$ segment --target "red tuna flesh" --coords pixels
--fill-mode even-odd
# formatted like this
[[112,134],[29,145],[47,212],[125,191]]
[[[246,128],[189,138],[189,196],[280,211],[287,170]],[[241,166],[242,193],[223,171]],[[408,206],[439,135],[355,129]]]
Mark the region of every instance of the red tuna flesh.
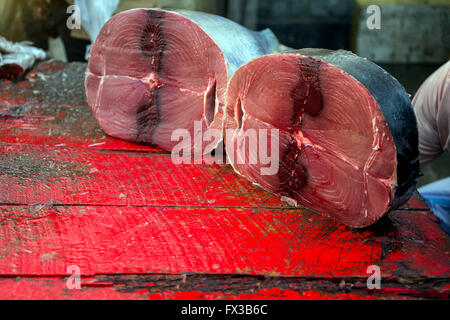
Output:
[[[229,78],[238,67],[254,58],[274,51],[278,46],[278,41],[270,31],[252,32],[224,18],[208,14],[186,11],[173,12],[156,9],[135,9],[118,14],[105,24],[91,49],[86,82],[87,99],[94,116],[103,130],[111,136],[134,142],[152,144],[170,152],[179,142],[172,140],[172,135],[176,129],[187,130],[194,137],[194,121],[201,123],[200,128],[204,133],[207,129],[216,129],[222,131],[226,89]],[[194,138],[190,148],[207,154],[219,143],[201,142],[202,146],[195,146]]]

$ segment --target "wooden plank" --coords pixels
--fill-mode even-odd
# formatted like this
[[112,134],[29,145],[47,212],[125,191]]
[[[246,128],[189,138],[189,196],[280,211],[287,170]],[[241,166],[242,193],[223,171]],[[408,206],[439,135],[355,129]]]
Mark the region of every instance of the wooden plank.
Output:
[[418,211],[400,211],[392,212],[377,224],[369,228],[358,230],[351,229],[331,220],[306,211],[295,210],[171,207],[112,207],[84,206],[59,207],[31,206],[1,206],[0,211],[1,215],[0,244],[0,275],[66,275],[68,266],[75,265],[79,267],[83,276],[92,276],[100,274],[179,274],[183,273],[256,275],[316,278],[367,278],[367,268],[371,265],[378,265],[384,278],[407,282],[417,279],[440,280],[449,284],[450,261],[449,256],[449,238],[439,227],[434,216],[430,212]]
[[118,152],[68,148],[50,148],[43,146],[0,146],[0,203],[7,204],[128,205],[144,205],[228,207],[232,206],[255,207],[290,207],[275,196],[250,183],[235,173],[229,165],[218,165],[174,164],[168,154]]
[[417,190],[416,190],[410,200],[404,205],[401,207],[407,210],[410,209],[429,210],[428,206],[426,204],[421,196]]
[[176,205],[205,206],[252,206],[287,207],[278,198],[251,184],[233,172],[231,166],[212,165],[174,164],[168,154],[112,152],[86,149],[50,148],[39,146],[0,146],[0,203],[9,204],[59,204],[120,205],[157,205],[172,206]]
[[[16,118],[4,116],[0,116],[0,144],[9,145],[34,145],[54,147],[65,147],[88,148],[103,150],[143,151],[158,153],[164,152],[162,150],[149,146],[131,143],[108,136],[101,131],[97,131],[97,134],[93,136],[75,135],[71,134],[72,127],[65,128],[64,133],[60,134],[59,127],[54,125],[55,121],[60,123],[61,119],[38,117],[30,118],[26,119],[17,117]],[[77,126],[84,126],[90,122],[87,121],[76,122]],[[93,120],[90,114],[88,118]]]
[[[83,81],[79,78],[74,93],[70,94],[62,88],[45,89],[53,84],[46,82],[54,82],[55,75],[47,75],[45,80],[23,81],[16,85],[11,83],[0,87],[0,144],[44,145],[51,146],[84,147],[115,150],[148,151],[161,152],[161,150],[147,146],[130,143],[109,137],[101,130],[92,115],[84,96],[84,88],[79,84]],[[68,69],[67,74],[73,74]]]
[[84,82],[85,72],[87,67],[87,63],[64,63],[58,61],[44,62],[40,63],[26,75],[25,79],[19,82],[15,82],[0,80],[0,107],[15,106],[40,105],[40,103],[51,104],[61,104],[78,106],[79,105],[86,105],[86,98],[84,88]]
[[195,276],[194,282],[184,275],[173,279],[163,276],[139,276],[131,275],[121,277],[117,280],[110,276],[104,276],[93,278],[82,278],[80,289],[68,289],[66,283],[67,277],[56,277],[52,278],[38,277],[26,278],[22,277],[6,278],[0,279],[0,299],[28,299],[60,300],[95,299],[120,300],[126,299],[175,300],[211,300],[220,299],[233,300],[237,299],[242,300],[324,300],[339,299],[366,300],[379,299],[383,300],[423,298],[424,294],[428,297],[443,298],[448,297],[448,289],[442,288],[427,290],[417,290],[406,288],[397,291],[389,284],[385,290],[369,290],[360,286],[356,290],[353,285],[353,292],[349,292],[349,286],[354,284],[332,283],[321,280],[311,283],[307,281],[294,279],[251,279],[239,277],[227,277]]
[[87,300],[91,299],[100,300],[122,300],[127,299],[132,300],[145,299],[145,296],[139,292],[134,293],[126,293],[115,290],[113,287],[105,287],[85,286],[80,290],[68,290],[65,281],[67,279],[43,278],[6,278],[0,279],[0,299],[5,300]]

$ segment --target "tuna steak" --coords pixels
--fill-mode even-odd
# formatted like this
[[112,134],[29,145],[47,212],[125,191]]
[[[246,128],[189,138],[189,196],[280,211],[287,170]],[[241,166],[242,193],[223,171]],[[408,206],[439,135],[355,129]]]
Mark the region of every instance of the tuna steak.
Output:
[[[304,49],[296,51],[265,56],[254,60],[241,67],[232,77],[228,90],[226,118],[226,148],[228,160],[237,172],[251,181],[295,204],[300,204],[352,227],[363,227],[373,224],[387,212],[405,203],[411,196],[415,188],[419,171],[418,156],[418,137],[416,120],[407,94],[402,86],[389,74],[374,63],[343,50]],[[246,134],[251,129],[265,129],[272,135],[277,132],[279,145],[276,156],[279,166],[275,174],[263,175],[260,169],[265,166],[259,161],[250,162],[260,153],[261,144],[248,144]]]
[[[156,9],[134,9],[116,15],[104,25],[92,47],[85,84],[87,93],[88,102],[96,119],[103,130],[111,136],[134,142],[152,144],[170,152],[179,141],[172,141],[172,133],[177,129],[185,129],[194,137],[194,122],[198,121],[201,125],[197,127],[204,132],[208,129],[218,129],[222,133],[226,90],[229,78],[239,66],[257,57],[276,51],[279,45],[278,41],[271,31],[253,32],[227,19],[210,14],[180,10],[175,12]],[[200,141],[201,146],[196,146],[193,141],[190,148],[208,153],[217,146],[220,140],[213,143]]]

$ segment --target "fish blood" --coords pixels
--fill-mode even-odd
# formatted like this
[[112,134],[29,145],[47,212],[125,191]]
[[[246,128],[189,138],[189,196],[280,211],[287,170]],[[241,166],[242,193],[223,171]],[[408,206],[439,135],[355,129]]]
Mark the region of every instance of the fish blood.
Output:
[[[415,188],[419,173],[417,124],[408,96],[403,87],[389,74],[374,63],[343,50],[304,49],[296,51],[264,56],[245,64],[235,73],[230,82],[227,95],[226,120],[226,152],[237,156],[228,160],[237,172],[259,186],[278,195],[290,203],[300,204],[352,227],[363,227],[373,224],[387,212],[404,204],[411,196]],[[240,163],[235,160],[253,158],[261,144],[255,144],[240,148],[240,138],[250,129],[279,130],[279,146],[276,157],[279,163],[276,175],[261,175],[262,163]]]

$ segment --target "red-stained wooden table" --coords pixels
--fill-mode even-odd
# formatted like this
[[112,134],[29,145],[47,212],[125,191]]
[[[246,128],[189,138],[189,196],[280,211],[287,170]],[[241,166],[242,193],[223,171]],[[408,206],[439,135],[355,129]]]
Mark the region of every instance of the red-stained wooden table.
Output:
[[[449,238],[440,228],[436,219],[417,195],[404,208],[390,213],[371,228],[354,230],[303,209],[289,207],[278,199],[241,178],[227,165],[174,165],[168,153],[144,146],[131,144],[105,136],[95,122],[85,101],[83,83],[85,64],[42,63],[18,83],[0,82],[0,299],[326,299],[386,299],[449,298],[450,286]],[[367,289],[367,268],[372,265],[379,266],[382,274],[381,289]],[[76,268],[81,272],[81,289],[70,289]]]

